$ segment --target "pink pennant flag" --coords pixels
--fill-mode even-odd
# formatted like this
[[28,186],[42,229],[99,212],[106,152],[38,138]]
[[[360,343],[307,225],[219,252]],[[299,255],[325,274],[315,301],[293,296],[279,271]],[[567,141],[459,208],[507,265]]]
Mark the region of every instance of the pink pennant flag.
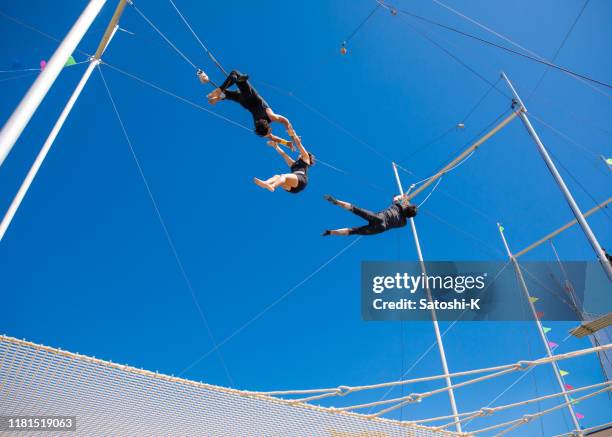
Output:
[[41,60],[40,63],[40,67],[41,71],[44,70],[47,64],[47,61],[45,60]]
[[567,390],[573,390],[574,388],[573,386],[569,384],[565,384],[566,391]]
[[548,344],[551,349],[554,349],[559,346],[557,343],[550,341],[549,340]]
[[584,419],[585,417],[585,416],[579,413],[576,413],[576,418],[579,419]]

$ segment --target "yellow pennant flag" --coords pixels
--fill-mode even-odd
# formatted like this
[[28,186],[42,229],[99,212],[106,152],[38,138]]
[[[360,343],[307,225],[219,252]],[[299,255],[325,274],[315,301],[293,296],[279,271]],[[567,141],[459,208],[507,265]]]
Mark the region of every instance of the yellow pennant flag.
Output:
[[534,297],[529,297],[529,301],[532,303],[536,303],[539,299],[540,298]]
[[565,376],[569,375],[569,372],[562,370],[560,370],[560,374],[561,376]]

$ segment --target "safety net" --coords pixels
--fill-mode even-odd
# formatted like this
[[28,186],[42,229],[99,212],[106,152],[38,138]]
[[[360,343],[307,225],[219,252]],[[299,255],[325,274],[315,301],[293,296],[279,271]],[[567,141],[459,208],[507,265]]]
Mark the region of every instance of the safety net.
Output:
[[263,436],[385,437],[390,436],[430,437],[458,435],[451,432],[434,430],[430,428],[381,418],[370,418],[356,413],[344,412],[305,403],[298,403],[253,392],[232,389],[179,378],[106,361],[5,336],[0,336],[0,416],[75,416],[77,430],[71,435],[109,435],[136,436],[151,435]]

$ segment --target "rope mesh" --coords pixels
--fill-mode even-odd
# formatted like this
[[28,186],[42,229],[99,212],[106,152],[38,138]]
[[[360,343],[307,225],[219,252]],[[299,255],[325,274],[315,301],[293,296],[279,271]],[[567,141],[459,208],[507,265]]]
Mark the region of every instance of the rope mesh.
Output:
[[197,382],[138,369],[56,349],[0,335],[0,415],[34,416],[39,415],[76,416],[77,430],[76,435],[120,435],[125,436],[160,435],[191,435],[224,436],[232,435],[273,436],[283,435],[349,437],[361,436],[392,437],[427,437],[454,436],[458,434],[392,420],[366,417],[355,413],[344,412],[302,403],[295,403],[254,392],[241,391]]

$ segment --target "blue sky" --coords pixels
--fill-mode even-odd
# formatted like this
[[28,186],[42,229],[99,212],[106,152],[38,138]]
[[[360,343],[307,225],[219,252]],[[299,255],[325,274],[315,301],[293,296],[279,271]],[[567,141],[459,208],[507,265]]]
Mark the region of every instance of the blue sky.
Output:
[[[354,241],[318,237],[323,229],[360,223],[357,219],[323,201],[326,192],[373,210],[384,208],[397,190],[389,159],[402,160],[459,122],[490,87],[410,28],[416,26],[488,80],[495,82],[504,69],[524,96],[531,94],[545,67],[445,31],[379,10],[349,42],[347,57],[339,54],[340,44],[375,5],[374,1],[294,2],[199,2],[182,0],[177,4],[224,66],[246,72],[275,111],[289,117],[305,143],[321,160],[350,174],[320,164],[312,169],[310,187],[299,196],[261,191],[251,181],[253,176],[266,177],[284,169],[284,162],[255,135],[130,79],[105,65],[103,71],[192,288],[217,341],[225,339]],[[359,319],[359,276],[361,260],[415,260],[416,254],[408,228],[360,240],[220,348],[232,381],[214,353],[190,367],[213,346],[135,165],[100,78],[95,71],[0,247],[2,305],[0,331],[6,334],[123,363],[213,383],[254,390],[365,384],[393,379],[409,368],[434,340],[431,323],[366,323]],[[523,126],[516,120],[443,181],[416,217],[424,253],[429,260],[500,260],[505,258],[494,222],[503,221],[511,247],[519,249],[573,218]],[[586,210],[609,196],[610,174],[596,156],[611,156],[611,98],[553,69],[526,104],[531,112],[578,143],[574,144],[533,120],[580,205]],[[552,57],[584,3],[580,1],[473,1],[466,4],[451,0],[447,3],[541,55]],[[132,8],[127,8],[120,25],[134,34],[118,32],[103,60],[204,106],[207,89],[197,82],[193,69],[161,40]],[[449,366],[456,371],[540,357],[545,354],[532,324],[467,323],[454,326],[445,337]],[[591,0],[556,60],[559,64],[609,83],[612,76],[610,2]],[[5,210],[85,66],[81,65],[65,69],[0,171],[0,204]],[[402,164],[421,178],[431,174],[509,107],[508,99],[492,91],[460,130],[452,129],[442,140],[414,154]],[[29,69],[51,55],[57,43],[0,16],[4,44],[0,48],[0,71],[18,63]],[[62,37],[80,12],[82,1],[65,1],[61,9],[41,0],[23,3],[0,0],[0,10],[53,36]],[[217,82],[223,79],[167,2],[138,2],[138,7]],[[398,6],[497,42],[503,42],[429,0],[395,2]],[[499,400],[508,403],[556,390],[550,369],[537,369]],[[514,380],[514,376],[457,391],[461,411],[479,408]],[[36,76],[1,75],[0,119],[7,118]],[[571,229],[554,241],[563,259],[591,260],[594,256],[579,229]],[[574,387],[601,381],[597,359],[589,356],[566,363]],[[578,405],[587,427],[610,420],[610,399],[601,396]],[[448,414],[447,397],[437,396],[391,417],[414,418]],[[550,435],[567,430],[568,414],[559,412],[525,428],[530,435]],[[78,48],[93,53],[115,6],[110,1]],[[588,219],[603,245],[612,245],[608,211]],[[435,349],[408,375],[423,376],[442,372]],[[220,103],[213,111],[248,126],[251,117],[234,104]],[[555,323],[550,339],[560,344],[571,324]],[[558,350],[567,351],[590,346],[588,342],[570,339]],[[528,259],[552,259],[550,248],[542,245]],[[422,391],[435,387],[421,384],[409,391]],[[405,185],[418,180],[402,172]]]

